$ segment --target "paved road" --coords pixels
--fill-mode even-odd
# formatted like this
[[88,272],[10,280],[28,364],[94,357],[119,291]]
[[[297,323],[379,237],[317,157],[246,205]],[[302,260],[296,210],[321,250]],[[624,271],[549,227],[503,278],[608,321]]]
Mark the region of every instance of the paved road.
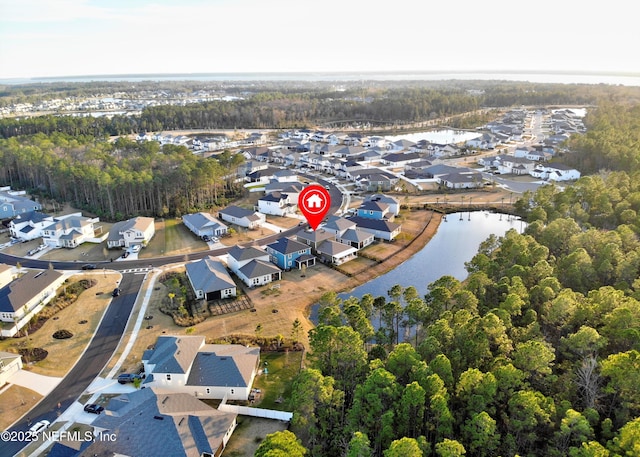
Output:
[[[120,284],[121,294],[112,300],[89,346],[73,368],[54,390],[37,405],[18,423],[10,430],[25,431],[29,428],[25,417],[29,417],[32,423],[44,419],[48,420],[53,423],[58,414],[70,406],[85,390],[105,366],[112,356],[122,336],[145,276],[146,275],[130,273],[124,275]],[[19,452],[29,442],[0,442],[0,456],[10,456]],[[58,403],[62,404],[59,411],[57,407]]]
[[[43,418],[52,422],[81,395],[110,360],[121,338],[146,274],[125,271],[157,266],[186,261],[183,255],[137,260],[126,260],[115,262],[95,262],[98,270],[104,268],[125,272],[120,284],[121,294],[112,300],[89,346],[74,367],[54,390],[49,394],[14,426],[10,431],[28,431],[27,416],[33,424]],[[19,263],[26,268],[46,269],[51,266],[58,270],[77,270],[81,268],[81,262],[62,262],[20,258],[0,252],[0,262],[12,265]],[[0,442],[0,456],[9,456],[18,454],[29,442]],[[318,183],[328,186],[332,201],[330,213],[334,213],[339,209],[342,199],[342,193],[332,184],[320,179]],[[258,240],[260,244],[268,244],[284,236],[289,236],[308,226],[307,225],[294,227]],[[211,255],[218,256],[226,253],[232,248],[224,248],[189,254],[186,256],[188,260],[196,260]],[[256,243],[251,241],[245,245],[251,245]]]

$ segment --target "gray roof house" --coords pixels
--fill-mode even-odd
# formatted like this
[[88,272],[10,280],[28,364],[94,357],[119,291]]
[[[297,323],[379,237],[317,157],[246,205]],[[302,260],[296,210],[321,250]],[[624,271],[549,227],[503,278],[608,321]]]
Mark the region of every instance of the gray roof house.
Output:
[[150,455],[157,456],[187,457],[218,456],[222,453],[236,426],[237,413],[219,411],[187,393],[163,393],[160,389],[148,388],[114,397],[92,424],[98,434],[118,436],[116,440],[95,439],[90,445],[75,455],[84,456],[111,456],[115,455],[138,456]]
[[227,263],[229,267],[246,285],[250,287],[262,285],[281,279],[281,270],[270,262],[270,256],[266,251],[253,247],[244,248],[236,245],[228,252],[227,259]]
[[222,262],[213,257],[209,256],[198,261],[185,264],[186,274],[197,298],[207,300],[207,301],[237,296],[236,285]]
[[219,211],[219,217],[225,221],[243,227],[252,229],[260,226],[265,223],[266,219],[265,215],[255,211],[246,209],[233,205]]
[[19,278],[11,282],[0,289],[0,321],[13,324],[11,326],[3,325],[0,335],[7,337],[12,337],[36,314],[50,301],[54,298],[57,290],[64,282],[65,276],[57,271],[48,269],[43,271],[31,270]]
[[23,191],[12,191],[10,187],[0,187],[0,219],[6,219],[14,217],[18,215],[33,211],[38,211],[42,209],[41,204],[30,199],[25,196],[27,194]]
[[248,347],[236,344],[205,344],[205,336],[162,336],[158,337],[154,348],[145,351],[142,357],[146,377],[143,385],[171,391],[189,393],[200,398],[230,399],[247,400],[259,365],[260,347]]
[[227,233],[227,226],[211,215],[211,214],[203,212],[199,212],[194,214],[183,215],[182,220],[186,227],[199,237],[206,236],[220,236]]
[[354,216],[349,219],[356,223],[358,228],[373,234],[375,238],[390,241],[394,239],[401,231],[401,225],[396,223],[385,220],[372,219]]

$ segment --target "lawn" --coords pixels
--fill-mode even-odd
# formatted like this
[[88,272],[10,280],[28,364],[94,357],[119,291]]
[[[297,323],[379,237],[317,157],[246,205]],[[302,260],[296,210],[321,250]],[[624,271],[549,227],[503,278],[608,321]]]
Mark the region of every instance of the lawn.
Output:
[[165,255],[176,255],[208,250],[208,245],[187,229],[180,218],[166,218],[155,222],[156,231],[154,236],[147,246],[140,251],[139,258],[148,258],[159,257]]
[[290,351],[286,352],[265,352],[261,353],[260,368],[268,370],[268,374],[263,374],[257,377],[254,382],[253,387],[262,391],[261,396],[254,406],[269,409],[291,411],[290,399],[293,385],[293,381],[299,372],[301,366],[302,352],[297,352]]

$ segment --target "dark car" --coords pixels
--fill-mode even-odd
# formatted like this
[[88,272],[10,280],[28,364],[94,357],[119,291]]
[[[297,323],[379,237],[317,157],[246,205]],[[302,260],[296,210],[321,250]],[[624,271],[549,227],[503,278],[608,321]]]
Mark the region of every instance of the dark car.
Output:
[[95,414],[100,414],[103,410],[104,412],[104,407],[96,404],[88,404],[84,406],[84,411],[87,412]]
[[112,293],[112,296],[115,297],[119,296],[120,294],[120,290],[119,288],[115,288]]
[[86,264],[82,266],[82,270],[92,270],[97,268],[96,264]]
[[203,241],[207,242],[211,241],[211,239],[209,235],[203,235],[202,238]]
[[127,373],[123,373],[118,376],[118,383],[123,384],[129,383],[133,383],[136,379],[142,379],[140,375],[139,374]]
[[129,251],[125,251],[122,255],[122,258],[127,258],[129,255],[130,254]]

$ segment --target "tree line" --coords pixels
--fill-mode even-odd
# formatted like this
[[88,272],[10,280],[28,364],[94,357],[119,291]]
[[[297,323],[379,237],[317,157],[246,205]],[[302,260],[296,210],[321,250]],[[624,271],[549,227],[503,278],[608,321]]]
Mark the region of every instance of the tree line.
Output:
[[243,190],[230,174],[240,156],[222,155],[223,160],[200,158],[183,146],[167,145],[162,147],[156,142],[137,143],[123,138],[111,143],[87,136],[73,137],[60,133],[48,135],[40,134],[0,140],[0,181],[15,188],[30,189],[34,195],[62,202],[70,202],[77,207],[87,210],[105,219],[115,221],[138,215],[159,216],[176,216],[217,206],[225,206],[229,200],[237,198]]
[[337,92],[329,85],[316,85],[290,88],[286,85],[246,88],[237,88],[238,98],[230,101],[218,100],[181,106],[167,104],[145,108],[141,115],[102,117],[80,116],[43,116],[0,119],[0,137],[7,138],[23,135],[60,132],[75,136],[86,135],[101,137],[166,130],[209,129],[311,128],[316,125],[343,120],[395,124],[422,122],[436,118],[472,112],[481,107],[505,107],[525,105],[574,104],[595,104],[602,99],[618,100],[624,98],[628,100],[640,99],[640,90],[634,88],[607,86],[560,85],[523,83],[461,82],[419,83],[414,81],[392,84],[388,82],[349,84],[344,91]]
[[[564,189],[551,185],[524,194],[515,207],[529,223],[523,234],[511,230],[501,237],[489,236],[466,266],[468,277],[463,282],[447,275],[428,285],[428,293],[421,297],[414,287],[393,286],[385,296],[341,299],[334,293],[326,293],[321,299],[318,325],[310,333],[309,365],[295,380],[291,403],[294,413],[292,429],[310,456],[493,456],[497,455],[589,457],[639,455],[640,431],[640,218],[640,171],[602,172],[584,177]],[[623,115],[610,122],[623,133],[634,124],[634,116]],[[626,150],[629,156],[640,157],[640,144]]]

